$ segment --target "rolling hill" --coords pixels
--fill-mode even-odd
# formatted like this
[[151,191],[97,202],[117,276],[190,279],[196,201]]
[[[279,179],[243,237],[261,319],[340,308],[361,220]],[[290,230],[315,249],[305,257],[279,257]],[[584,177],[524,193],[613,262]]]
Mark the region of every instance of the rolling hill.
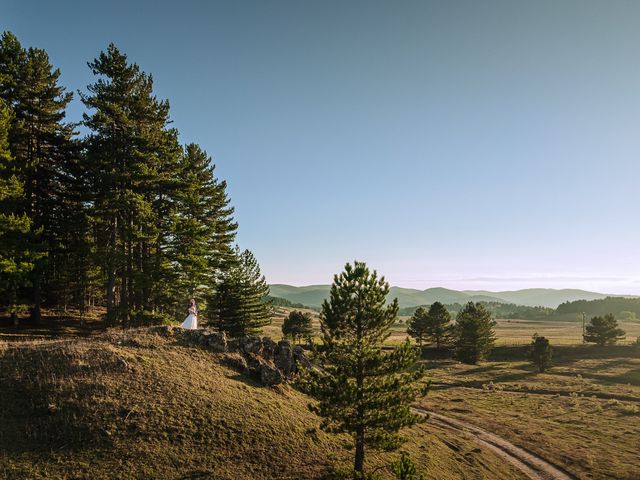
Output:
[[[430,304],[438,300],[444,304],[461,303],[472,301],[481,301],[507,303],[526,306],[541,306],[553,308],[566,301],[603,299],[612,295],[576,289],[558,289],[536,288],[511,291],[504,291],[496,292],[475,290],[460,291],[437,287],[424,290],[396,287],[391,287],[389,298],[397,298],[401,308]],[[330,285],[315,285],[299,287],[281,284],[272,284],[270,288],[270,294],[275,297],[284,298],[294,303],[299,303],[316,308],[320,307],[324,299],[328,297]]]
[[[24,335],[0,337],[0,479],[20,480],[71,479],[186,479],[244,480],[329,479],[339,478],[334,469],[344,470],[352,462],[352,453],[345,449],[347,437],[326,434],[319,427],[320,419],[308,410],[312,399],[288,385],[267,388],[229,367],[224,354],[217,354],[200,347],[184,345],[146,329],[101,332],[85,338],[28,338]],[[492,451],[477,444],[465,435],[435,429],[434,425],[420,424],[405,432],[409,440],[404,446],[427,477],[448,480],[464,478],[494,478],[521,480],[524,476]],[[399,454],[370,453],[367,462],[372,470],[385,465]]]

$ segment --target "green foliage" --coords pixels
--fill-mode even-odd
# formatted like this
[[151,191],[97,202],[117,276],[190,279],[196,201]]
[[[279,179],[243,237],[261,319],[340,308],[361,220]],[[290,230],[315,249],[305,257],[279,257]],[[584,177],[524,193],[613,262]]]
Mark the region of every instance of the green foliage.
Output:
[[17,313],[25,309],[18,299],[18,288],[28,284],[28,276],[34,267],[34,261],[39,257],[30,250],[28,236],[32,230],[32,221],[26,213],[17,213],[13,206],[24,199],[24,193],[23,184],[14,173],[14,160],[9,151],[8,136],[12,117],[12,113],[2,100],[0,100],[0,227],[0,292],[5,300],[5,306],[12,315],[13,321],[17,323]]
[[302,382],[303,387],[318,399],[318,405],[311,408],[322,417],[321,427],[328,432],[350,434],[355,445],[354,472],[365,479],[365,447],[393,450],[401,444],[400,430],[419,421],[420,417],[410,412],[410,404],[424,391],[419,382],[425,374],[422,369],[412,369],[420,353],[407,342],[390,352],[382,351],[382,344],[389,335],[391,325],[395,322],[398,308],[397,301],[386,303],[389,286],[384,277],[380,278],[362,262],[346,265],[342,273],[335,276],[328,300],[323,303],[320,319],[324,346],[317,357],[322,369],[309,371]]
[[407,331],[408,334],[417,340],[420,347],[425,339],[435,343],[438,348],[448,343],[451,335],[451,315],[444,305],[439,302],[434,302],[430,307],[428,311],[421,307],[416,310],[415,314],[411,317]]
[[259,334],[262,328],[270,323],[270,306],[266,298],[270,290],[253,254],[248,250],[241,252],[237,247],[234,256],[229,260],[216,285],[214,291],[208,298],[207,316],[211,324],[233,337]]
[[584,313],[590,316],[602,316],[612,312],[632,312],[638,317],[640,317],[640,298],[610,297],[606,297],[608,298],[588,301],[582,300],[562,303],[556,310],[557,314],[580,314]]
[[626,332],[618,327],[618,323],[614,315],[609,313],[603,316],[596,316],[591,318],[590,324],[586,325],[586,332],[584,336],[585,342],[595,343],[600,346],[615,344],[618,340],[624,338]]
[[301,338],[306,338],[313,334],[311,314],[296,310],[290,312],[288,316],[284,321],[282,327],[282,331],[283,335],[290,337],[299,342]]
[[533,335],[528,355],[529,360],[536,366],[541,373],[546,371],[551,364],[552,352],[552,348],[548,339],[543,336],[539,336],[537,333]]
[[493,329],[497,323],[493,320],[491,313],[483,306],[479,303],[468,302],[465,306],[458,314],[456,318],[456,323],[454,327],[456,357],[462,362],[470,364],[475,364],[486,357],[493,347],[495,340],[495,334]]
[[390,469],[395,476],[396,479],[401,480],[420,480],[424,478],[421,474],[417,474],[417,470],[415,465],[406,452],[401,452],[401,456],[390,464]]
[[281,297],[277,297],[269,295],[267,299],[273,307],[278,307],[301,308],[309,308],[304,305],[300,303],[294,303],[286,299]]

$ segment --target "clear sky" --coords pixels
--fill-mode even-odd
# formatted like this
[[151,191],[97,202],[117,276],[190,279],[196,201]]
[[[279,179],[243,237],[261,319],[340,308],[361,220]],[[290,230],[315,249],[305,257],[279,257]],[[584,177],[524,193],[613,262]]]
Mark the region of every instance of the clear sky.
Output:
[[[329,283],[347,260],[364,259],[397,286],[506,290],[527,287],[577,287],[607,292],[640,294],[640,2],[619,0],[389,1],[62,1],[0,0],[0,29],[13,31],[25,45],[45,48],[62,72],[62,81],[71,91],[83,90],[92,79],[86,64],[112,41],[154,77],[157,96],[171,100],[171,115],[184,143],[198,142],[213,156],[219,175],[226,180],[239,224],[238,244],[254,251],[269,282],[297,284]],[[79,121],[82,106],[75,100],[68,117]]]

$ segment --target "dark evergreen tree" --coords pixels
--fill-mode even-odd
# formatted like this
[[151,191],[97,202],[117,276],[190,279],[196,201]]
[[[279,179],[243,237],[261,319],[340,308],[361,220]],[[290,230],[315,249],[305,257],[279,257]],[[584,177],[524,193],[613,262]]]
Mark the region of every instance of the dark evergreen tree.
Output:
[[454,327],[456,357],[462,362],[470,364],[475,364],[479,361],[485,358],[493,347],[495,340],[494,328],[496,323],[493,319],[491,314],[484,306],[479,303],[468,302],[458,314],[456,318],[456,323]]
[[106,281],[107,320],[128,325],[132,313],[162,310],[167,303],[171,266],[166,252],[172,219],[172,199],[180,184],[178,163],[181,150],[177,140],[177,130],[169,128],[169,105],[167,101],[159,101],[153,94],[153,80],[136,65],[128,62],[127,57],[112,44],[88,65],[98,78],[94,84],[88,86],[89,94],[81,96],[85,106],[93,112],[84,116],[84,123],[92,132],[86,139],[87,161],[90,178],[93,182],[90,189],[93,194],[91,216],[96,235],[96,254]]
[[24,50],[15,36],[5,31],[0,42],[0,82],[3,86],[0,90],[1,97],[16,113],[10,129],[9,141],[11,153],[15,159],[16,175],[24,186],[23,202],[16,204],[17,213],[24,213],[31,219],[33,226],[29,239],[32,250],[39,253],[39,260],[35,262],[31,277],[32,319],[39,322],[43,287],[50,279],[50,273],[57,268],[65,268],[47,261],[47,254],[58,251],[62,248],[57,235],[66,219],[62,206],[65,191],[66,165],[72,144],[73,126],[63,123],[66,107],[73,97],[58,83],[60,71],[52,67],[47,54],[44,50],[33,48]]
[[345,271],[335,276],[328,300],[323,303],[320,319],[324,345],[318,359],[322,369],[307,371],[301,385],[319,400],[318,406],[311,408],[323,418],[321,426],[325,431],[350,434],[355,442],[354,478],[365,478],[365,447],[395,449],[402,443],[398,432],[404,427],[416,423],[420,418],[411,412],[410,405],[423,390],[419,383],[424,374],[423,369],[411,370],[420,354],[408,341],[391,352],[382,351],[382,346],[396,318],[398,307],[397,299],[387,305],[386,298],[390,288],[387,282],[370,271],[363,262],[345,265]]
[[292,310],[282,324],[282,332],[284,336],[292,337],[295,341],[300,342],[301,339],[311,336],[313,332],[311,316],[310,314],[297,310]]
[[533,335],[528,355],[529,360],[536,366],[541,373],[546,371],[551,366],[552,348],[548,339],[543,336],[538,336],[537,333]]
[[427,335],[427,328],[428,314],[427,310],[423,307],[418,307],[418,308],[411,317],[408,322],[407,334],[416,340],[419,346],[422,347],[423,343],[426,339]]
[[618,322],[613,314],[607,314],[603,316],[596,316],[591,318],[590,324],[586,325],[586,332],[584,336],[585,342],[595,343],[600,346],[603,346],[616,343],[619,340],[625,337],[626,332],[618,327]]
[[267,299],[269,288],[264,277],[261,273],[258,263],[253,254],[248,249],[241,253],[237,247],[234,259],[228,262],[224,269],[213,293],[208,300],[207,315],[210,322],[217,328],[233,337],[259,334],[262,328],[270,323],[271,319],[270,305]]
[[180,305],[187,298],[202,298],[210,293],[209,289],[225,266],[233,256],[232,244],[237,226],[232,217],[233,211],[226,193],[226,182],[218,180],[215,175],[215,167],[206,153],[198,145],[190,144],[185,149],[179,165],[181,183],[174,196],[174,231],[170,238],[169,254],[175,274],[175,279],[172,283],[175,299]]
[[451,316],[449,312],[443,304],[439,302],[434,302],[430,307],[428,311],[423,307],[419,307],[409,321],[408,334],[417,340],[421,347],[424,340],[428,340],[436,344],[436,348],[440,348],[449,342],[451,335]]
[[17,313],[23,309],[18,297],[19,288],[27,283],[29,274],[34,267],[34,262],[38,256],[31,250],[28,237],[32,229],[32,221],[26,213],[16,214],[16,203],[22,203],[24,195],[23,185],[16,173],[15,161],[12,157],[9,150],[8,136],[12,118],[12,113],[2,100],[0,100],[0,292],[2,296],[4,305],[11,314],[13,323],[17,326]]

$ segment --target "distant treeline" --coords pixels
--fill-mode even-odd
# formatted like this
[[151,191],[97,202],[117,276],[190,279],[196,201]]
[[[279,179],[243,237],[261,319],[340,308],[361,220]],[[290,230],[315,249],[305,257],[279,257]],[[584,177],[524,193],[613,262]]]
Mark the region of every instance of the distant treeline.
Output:
[[[588,317],[604,315],[611,312],[620,320],[634,320],[640,317],[640,298],[608,297],[604,299],[592,300],[580,300],[562,303],[557,309],[539,306],[535,307],[495,302],[478,302],[491,312],[495,318],[502,319],[547,320],[560,318],[567,319],[574,319],[583,313]],[[455,316],[463,307],[460,303],[446,304],[446,309]],[[412,316],[419,307],[406,307],[399,310],[399,316]]]
[[304,305],[300,303],[294,303],[286,299],[281,297],[268,296],[264,298],[273,306],[278,307],[298,308],[311,309],[311,307]]
[[[540,319],[545,319],[551,316],[555,313],[554,309],[540,306],[534,307],[496,302],[482,302],[477,302],[484,306],[496,318]],[[451,314],[455,315],[463,309],[464,305],[457,303],[444,305]],[[414,307],[408,307],[400,309],[399,315],[404,316],[411,316],[420,307],[416,306]],[[428,305],[423,307],[428,308]]]
[[583,300],[562,303],[556,310],[557,315],[570,314],[580,314],[584,312],[587,316],[597,316],[612,313],[623,320],[632,320],[640,317],[640,298],[610,297],[603,299],[587,301]]

